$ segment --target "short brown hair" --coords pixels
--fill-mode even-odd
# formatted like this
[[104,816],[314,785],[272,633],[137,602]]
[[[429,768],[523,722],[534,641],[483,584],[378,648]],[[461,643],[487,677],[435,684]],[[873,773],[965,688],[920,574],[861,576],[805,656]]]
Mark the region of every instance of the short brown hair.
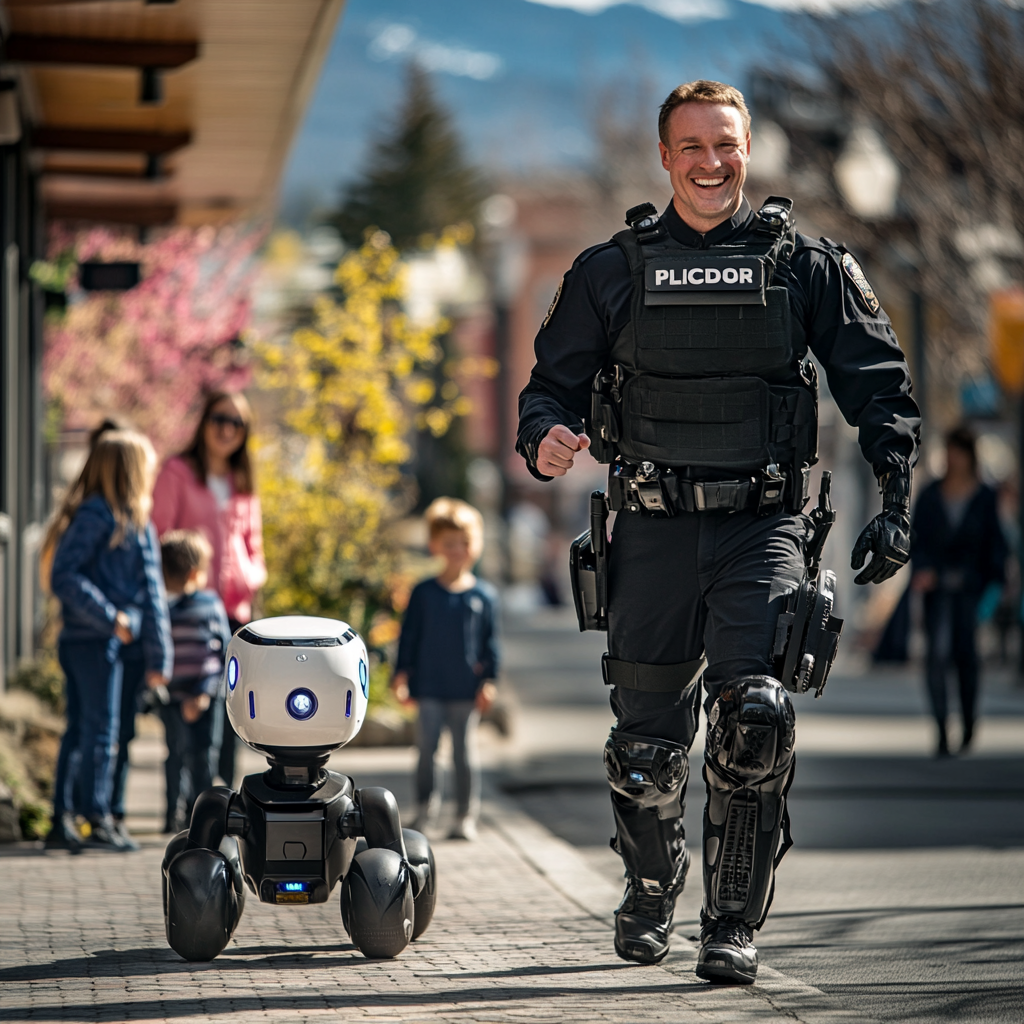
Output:
[[658,122],[659,138],[664,145],[668,146],[668,122],[671,114],[678,107],[686,103],[695,102],[729,105],[737,109],[740,114],[744,132],[750,132],[751,117],[742,93],[733,86],[710,80],[698,80],[680,85],[670,93],[660,107]]
[[444,531],[451,530],[462,532],[467,538],[472,553],[479,557],[483,547],[483,517],[477,509],[462,500],[443,496],[433,501],[424,513],[428,528],[429,536],[432,540]]
[[212,558],[212,546],[206,537],[199,531],[182,529],[168,532],[161,539],[161,551],[164,579],[167,586],[175,589],[184,586],[193,570],[207,570]]

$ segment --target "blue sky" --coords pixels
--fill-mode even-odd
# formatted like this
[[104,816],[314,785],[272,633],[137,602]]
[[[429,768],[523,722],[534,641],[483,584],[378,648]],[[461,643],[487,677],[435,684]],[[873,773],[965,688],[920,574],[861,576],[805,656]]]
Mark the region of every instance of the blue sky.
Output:
[[592,155],[591,126],[595,93],[602,89],[629,88],[644,80],[653,95],[652,119],[658,102],[678,83],[706,76],[731,81],[743,88],[748,66],[790,56],[795,41],[788,10],[834,0],[631,0],[405,0],[348,0],[313,100],[291,154],[282,189],[286,212],[310,203],[333,203],[341,183],[359,172],[370,140],[401,97],[404,67],[414,58],[432,71],[441,100],[453,111],[469,155],[487,168],[523,172],[546,167],[584,164]]

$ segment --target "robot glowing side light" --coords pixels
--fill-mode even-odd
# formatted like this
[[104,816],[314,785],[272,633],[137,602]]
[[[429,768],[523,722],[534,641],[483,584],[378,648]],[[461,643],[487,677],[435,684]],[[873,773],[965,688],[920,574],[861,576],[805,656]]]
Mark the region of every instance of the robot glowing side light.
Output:
[[243,742],[268,758],[269,770],[245,777],[239,792],[216,786],[198,797],[189,828],[170,841],[163,860],[163,896],[168,944],[188,961],[210,961],[225,948],[240,921],[247,889],[263,902],[286,906],[326,902],[335,885],[341,880],[341,917],[354,944],[366,957],[393,958],[428,928],[436,901],[436,876],[433,855],[425,835],[401,826],[397,803],[390,791],[375,787],[356,789],[352,779],[324,768],[331,753],[354,739],[365,718],[370,684],[366,644],[348,624],[326,618],[288,616],[255,621],[237,631],[228,647],[225,673],[228,717]]

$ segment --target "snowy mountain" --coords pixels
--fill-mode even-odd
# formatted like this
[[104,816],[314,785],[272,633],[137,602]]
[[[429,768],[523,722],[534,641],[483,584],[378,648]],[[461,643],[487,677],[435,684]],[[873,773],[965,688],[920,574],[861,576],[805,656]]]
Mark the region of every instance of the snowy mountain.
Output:
[[595,102],[607,90],[635,90],[642,81],[650,91],[652,120],[661,100],[677,83],[702,77],[730,81],[744,88],[748,67],[790,57],[800,47],[793,20],[783,10],[739,0],[638,0],[610,5],[611,0],[349,0],[316,93],[292,153],[284,184],[285,209],[334,199],[339,184],[358,172],[369,139],[400,97],[405,64],[414,58],[433,71],[440,96],[455,114],[470,156],[489,168],[518,170],[582,164],[592,155],[592,124]]

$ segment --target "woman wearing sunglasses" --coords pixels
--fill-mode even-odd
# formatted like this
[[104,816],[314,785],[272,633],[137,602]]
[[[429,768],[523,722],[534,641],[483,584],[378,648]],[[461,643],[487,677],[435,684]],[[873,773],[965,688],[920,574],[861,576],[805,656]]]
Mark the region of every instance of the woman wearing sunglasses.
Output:
[[[220,391],[208,395],[192,443],[181,453],[166,462],[155,485],[152,518],[160,534],[179,529],[200,530],[211,543],[213,550],[208,586],[217,591],[226,608],[232,632],[251,619],[253,598],[266,579],[260,505],[254,490],[253,475],[247,445],[251,423],[250,405],[242,394]],[[219,773],[227,785],[233,785],[236,736],[224,715],[224,735],[219,757]]]

